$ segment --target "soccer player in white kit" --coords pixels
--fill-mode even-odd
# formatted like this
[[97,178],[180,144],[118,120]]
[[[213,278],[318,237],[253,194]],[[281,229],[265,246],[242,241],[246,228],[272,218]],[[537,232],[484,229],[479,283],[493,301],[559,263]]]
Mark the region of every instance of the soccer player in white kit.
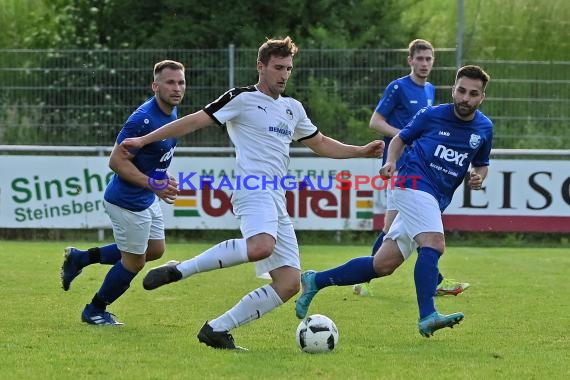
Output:
[[252,86],[231,89],[199,111],[168,124],[154,132],[143,137],[127,139],[121,145],[126,149],[139,148],[149,143],[171,137],[179,137],[212,124],[225,125],[236,150],[236,174],[242,178],[249,176],[260,179],[259,183],[234,191],[232,199],[235,214],[239,220],[243,238],[224,241],[195,257],[176,265],[165,265],[151,270],[143,280],[143,286],[148,290],[203,272],[229,267],[248,262],[256,262],[256,275],[269,272],[272,282],[256,289],[244,296],[237,304],[220,316],[204,324],[198,335],[199,341],[211,347],[223,349],[239,349],[229,331],[258,318],[279,306],[294,296],[300,290],[300,268],[299,249],[294,229],[286,208],[284,189],[271,183],[286,176],[290,159],[289,146],[293,140],[299,141],[321,156],[340,159],[358,157],[382,157],[384,145],[382,141],[373,141],[364,146],[347,145],[322,134],[308,117],[301,103],[293,98],[282,95],[293,68],[293,58],[298,49],[289,36],[283,39],[269,39],[259,47],[257,61],[258,83]]

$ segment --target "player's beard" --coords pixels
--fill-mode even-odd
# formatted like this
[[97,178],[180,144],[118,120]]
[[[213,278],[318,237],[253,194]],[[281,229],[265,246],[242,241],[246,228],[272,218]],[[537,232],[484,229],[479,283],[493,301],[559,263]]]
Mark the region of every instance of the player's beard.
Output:
[[474,113],[476,111],[477,107],[472,107],[466,104],[462,103],[454,103],[454,107],[456,114],[465,119],[469,119]]
[[174,98],[169,97],[171,96],[162,95],[164,94],[159,94],[159,97],[162,102],[172,108],[173,108],[179,105],[182,99],[183,98],[178,99]]

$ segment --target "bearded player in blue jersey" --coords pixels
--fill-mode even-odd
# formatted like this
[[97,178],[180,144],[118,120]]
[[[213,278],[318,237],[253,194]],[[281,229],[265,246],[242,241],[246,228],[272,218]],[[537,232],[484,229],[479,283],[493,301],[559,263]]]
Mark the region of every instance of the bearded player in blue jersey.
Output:
[[164,221],[159,199],[172,204],[178,193],[177,181],[167,173],[177,142],[176,138],[168,138],[145,146],[129,153],[119,148],[119,144],[126,138],[143,136],[177,119],[177,107],[183,99],[186,87],[185,68],[181,63],[169,59],[155,64],[152,87],[154,95],[141,105],[128,119],[118,135],[115,146],[110,156],[109,166],[115,172],[104,193],[104,205],[112,223],[115,243],[101,247],[91,248],[85,251],[72,247],[66,248],[61,275],[63,289],[68,291],[71,283],[82,271],[84,267],[96,263],[112,265],[101,286],[90,303],[85,306],[81,316],[82,321],[94,325],[122,325],[106,308],[123,294],[129,287],[132,280],[143,268],[146,262],[159,259],[165,251]]
[[392,176],[396,170],[396,163],[407,145],[411,147],[397,173],[404,180],[402,188],[396,187],[394,191],[394,205],[398,213],[376,256],[358,257],[336,268],[320,272],[306,271],[301,276],[302,292],[296,303],[296,316],[304,319],[312,300],[320,289],[333,285],[342,286],[365,282],[375,278],[391,275],[417,248],[418,256],[414,271],[414,276],[419,313],[418,329],[422,336],[429,337],[437,330],[458,324],[465,316],[461,312],[445,315],[437,312],[434,301],[439,273],[438,262],[445,249],[444,231],[441,214],[450,203],[454,192],[467,176],[467,183],[473,190],[480,190],[487,174],[492,143],[493,123],[477,109],[485,97],[485,89],[490,77],[480,67],[471,65],[459,68],[452,91],[453,103],[424,108],[417,113],[409,124],[396,135],[390,144],[386,161],[380,172],[384,176]]
[[[386,162],[388,146],[393,137],[398,134],[401,129],[405,127],[417,112],[421,109],[435,104],[435,87],[427,80],[435,60],[435,54],[433,46],[428,40],[416,39],[409,43],[407,62],[411,69],[410,74],[392,81],[386,88],[370,119],[369,127],[384,136],[385,150],[382,163]],[[397,214],[392,200],[394,192],[388,187],[386,191],[386,208],[383,227],[372,247],[372,255],[376,254]],[[438,283],[436,294],[441,296],[450,295],[459,295],[471,285],[465,282],[461,282],[445,277],[440,273],[438,277]],[[364,296],[373,294],[369,283],[355,284],[352,291],[356,294]],[[399,165],[403,160],[404,152],[398,163]]]

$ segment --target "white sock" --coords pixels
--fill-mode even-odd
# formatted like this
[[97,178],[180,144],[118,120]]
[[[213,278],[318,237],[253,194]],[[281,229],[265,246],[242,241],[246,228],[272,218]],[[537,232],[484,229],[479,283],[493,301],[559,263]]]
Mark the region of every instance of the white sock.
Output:
[[209,271],[216,269],[225,268],[248,262],[246,239],[232,239],[223,242],[190,259],[183,262],[177,265],[177,269],[182,273],[182,278],[186,278],[197,273]]
[[229,331],[234,328],[238,327],[258,318],[283,304],[283,302],[277,294],[271,285],[268,284],[256,289],[243,297],[233,308],[229,310],[219,317],[207,323],[216,331]]

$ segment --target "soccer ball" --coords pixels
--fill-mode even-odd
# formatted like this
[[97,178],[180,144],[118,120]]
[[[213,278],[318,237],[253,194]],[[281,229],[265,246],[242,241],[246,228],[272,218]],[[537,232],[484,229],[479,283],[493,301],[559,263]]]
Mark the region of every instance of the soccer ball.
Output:
[[310,353],[319,353],[330,352],[337,346],[339,337],[338,329],[333,321],[326,316],[318,314],[314,314],[301,321],[297,328],[296,335],[296,341],[298,346],[303,352]]

